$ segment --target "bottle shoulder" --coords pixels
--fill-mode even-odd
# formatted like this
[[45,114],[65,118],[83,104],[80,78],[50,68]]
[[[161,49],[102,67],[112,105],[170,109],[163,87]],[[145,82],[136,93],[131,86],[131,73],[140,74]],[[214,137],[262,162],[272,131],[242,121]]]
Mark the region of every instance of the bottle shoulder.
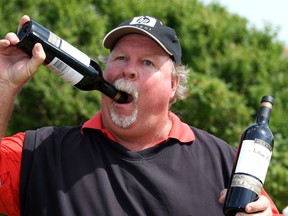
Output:
[[271,144],[273,144],[274,141],[273,134],[268,125],[269,124],[253,124],[246,129],[244,133],[243,139],[248,140],[250,140],[259,139]]

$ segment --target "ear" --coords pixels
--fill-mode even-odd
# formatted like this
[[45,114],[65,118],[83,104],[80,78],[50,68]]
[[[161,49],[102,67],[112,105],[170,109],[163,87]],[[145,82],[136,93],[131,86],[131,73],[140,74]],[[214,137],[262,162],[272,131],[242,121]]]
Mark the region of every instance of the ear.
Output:
[[179,77],[177,76],[173,77],[172,76],[171,85],[171,89],[170,102],[172,101],[175,95],[177,88],[179,84]]

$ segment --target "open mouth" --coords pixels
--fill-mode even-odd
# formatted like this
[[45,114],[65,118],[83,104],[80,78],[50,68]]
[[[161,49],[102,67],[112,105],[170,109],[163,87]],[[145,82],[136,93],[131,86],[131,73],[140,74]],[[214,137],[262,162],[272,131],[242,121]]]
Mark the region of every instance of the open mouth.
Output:
[[118,103],[122,104],[126,104],[130,103],[134,101],[134,97],[130,94],[124,91],[119,91],[114,98],[114,100]]
[[115,99],[115,101],[119,103],[126,104],[131,103],[138,100],[138,95],[139,93],[137,88],[130,82],[126,81],[122,79],[118,79],[120,80],[116,80],[114,84],[116,88],[119,92],[119,98]]
[[[134,102],[134,97],[130,94],[124,91],[121,91],[122,95],[121,95],[123,98],[124,99],[120,102],[123,104],[127,104],[132,102],[133,100]],[[119,102],[118,100],[117,102]]]

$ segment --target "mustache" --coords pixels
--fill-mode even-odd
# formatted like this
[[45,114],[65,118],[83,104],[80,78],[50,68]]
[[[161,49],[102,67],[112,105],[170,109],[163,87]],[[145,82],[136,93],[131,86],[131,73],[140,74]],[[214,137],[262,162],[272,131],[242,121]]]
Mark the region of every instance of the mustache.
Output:
[[113,84],[115,87],[115,88],[119,90],[127,93],[131,95],[136,102],[139,96],[139,91],[137,87],[129,80],[122,78],[119,79],[115,80]]

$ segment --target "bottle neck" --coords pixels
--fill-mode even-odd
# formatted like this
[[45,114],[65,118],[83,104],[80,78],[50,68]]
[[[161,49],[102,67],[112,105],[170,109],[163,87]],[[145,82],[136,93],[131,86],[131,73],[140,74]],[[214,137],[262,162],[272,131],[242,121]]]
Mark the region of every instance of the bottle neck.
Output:
[[258,111],[256,121],[258,124],[262,124],[264,123],[269,124],[269,121],[271,113],[272,108],[272,104],[267,102],[263,102],[265,103],[261,103],[261,105]]

